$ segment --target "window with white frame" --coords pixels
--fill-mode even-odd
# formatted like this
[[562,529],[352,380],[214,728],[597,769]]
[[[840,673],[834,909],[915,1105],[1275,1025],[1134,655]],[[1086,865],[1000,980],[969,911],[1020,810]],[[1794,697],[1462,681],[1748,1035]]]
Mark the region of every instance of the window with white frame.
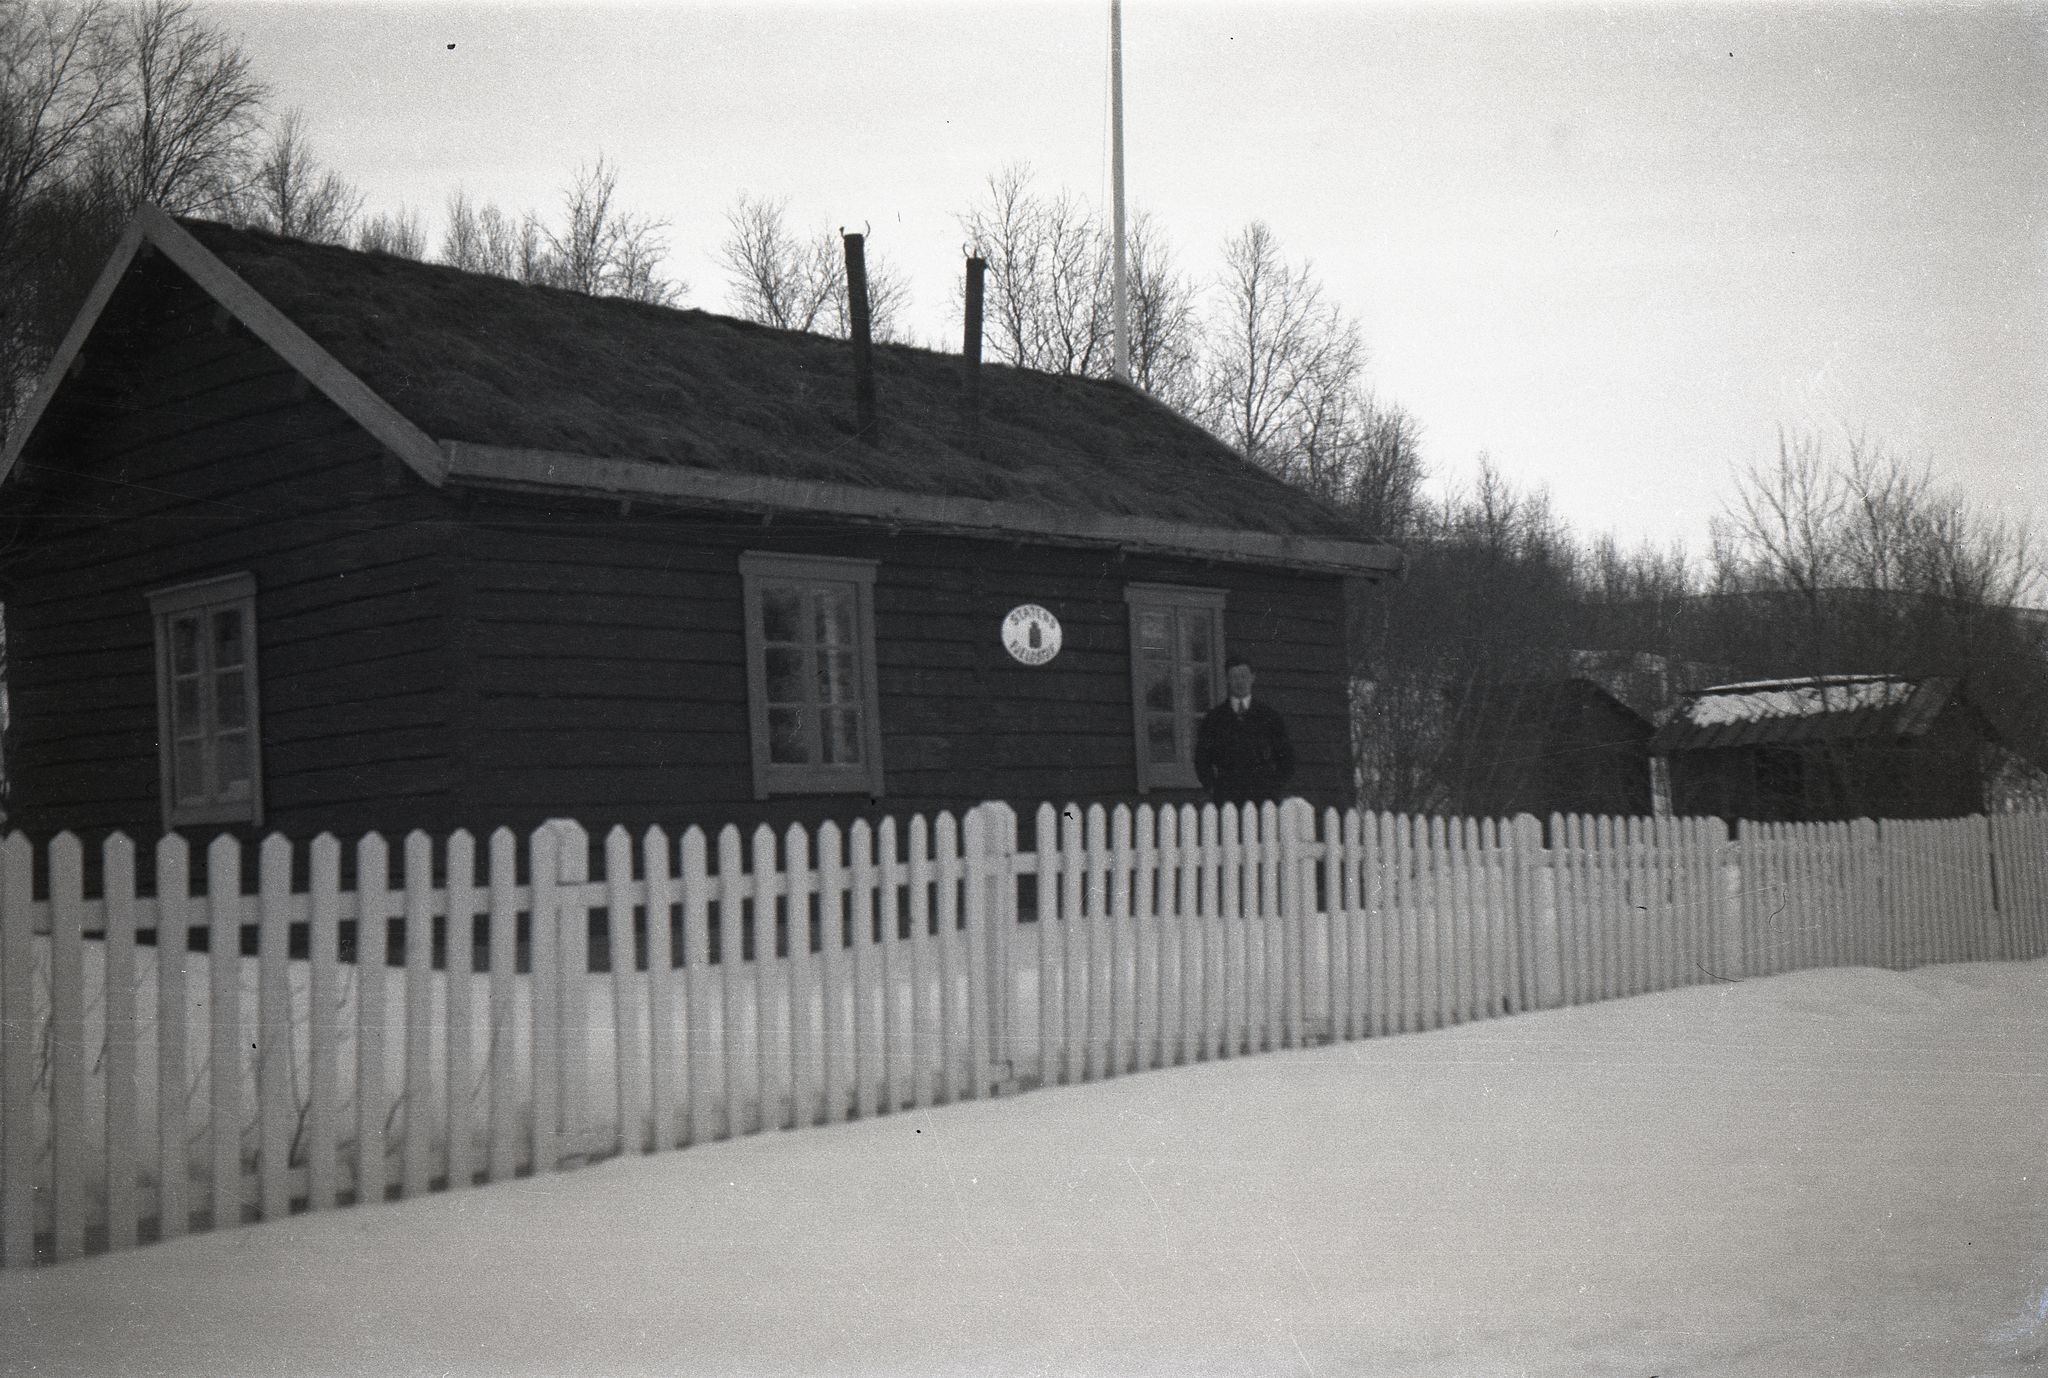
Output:
[[872,597],[875,568],[873,561],[749,552],[740,557],[744,599],[755,794],[856,792],[881,797],[883,781],[875,673]]
[[1201,718],[1221,698],[1225,591],[1153,584],[1132,584],[1125,589],[1130,621],[1131,669],[1139,790],[1198,787],[1194,767],[1195,733]]
[[246,573],[154,591],[147,595],[154,615],[159,713],[160,775],[166,827],[210,823],[261,823],[261,779],[254,579]]

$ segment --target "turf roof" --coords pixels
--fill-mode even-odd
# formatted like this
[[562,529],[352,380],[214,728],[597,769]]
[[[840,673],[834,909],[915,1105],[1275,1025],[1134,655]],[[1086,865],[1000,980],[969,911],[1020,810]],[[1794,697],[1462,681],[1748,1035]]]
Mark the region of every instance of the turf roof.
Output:
[[853,485],[907,493],[1028,503],[1104,517],[1135,517],[1254,532],[1369,540],[1331,509],[1251,465],[1214,437],[1133,388],[1112,382],[985,364],[978,453],[967,446],[959,356],[884,344],[875,349],[880,444],[862,445],[854,431],[851,347],[840,339],[761,326],[712,314],[605,299],[195,220],[180,220],[185,229],[405,417],[433,438]]

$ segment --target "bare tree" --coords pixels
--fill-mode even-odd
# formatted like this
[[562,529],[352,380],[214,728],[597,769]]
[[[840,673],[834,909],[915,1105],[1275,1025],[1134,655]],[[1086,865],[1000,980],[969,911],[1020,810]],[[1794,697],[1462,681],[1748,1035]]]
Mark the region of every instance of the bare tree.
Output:
[[121,9],[100,0],[0,0],[0,426],[10,425],[138,200],[151,199],[177,213],[230,207],[247,171],[263,90],[230,37],[184,5],[166,0]]
[[[753,197],[743,192],[727,212],[728,234],[718,254],[727,274],[731,310],[742,318],[788,329],[848,335],[850,327],[843,240],[827,229],[801,239],[787,227],[787,201]],[[871,329],[877,339],[897,339],[909,300],[908,281],[884,256],[870,253],[866,261]]]
[[1168,239],[1150,215],[1141,212],[1132,218],[1126,238],[1131,383],[1185,414],[1197,411],[1201,376],[1200,326],[1193,281],[1178,268]]
[[145,0],[131,9],[119,12],[111,33],[124,81],[120,111],[101,141],[100,161],[125,204],[149,202],[176,213],[219,211],[231,207],[245,175],[268,87],[254,76],[248,59],[226,32],[197,15],[185,0]]
[[595,164],[581,169],[564,195],[564,223],[559,231],[542,227],[547,245],[547,279],[551,284],[595,296],[615,296],[657,304],[670,304],[681,297],[685,286],[660,277],[658,268],[666,253],[665,222],[629,214],[616,208],[617,170],[600,155]]
[[364,220],[356,230],[356,247],[366,252],[382,253],[418,261],[425,260],[428,245],[424,223],[418,211],[401,206],[396,212],[380,212]]
[[1203,420],[1248,458],[1280,473],[1298,472],[1314,481],[1314,470],[1356,416],[1365,354],[1357,324],[1327,299],[1310,263],[1287,263],[1269,226],[1256,220],[1226,242],[1218,303],[1210,322]]
[[119,63],[113,55],[111,11],[97,0],[73,6],[42,0],[5,0],[0,5],[0,231],[13,224],[25,201],[49,179],[76,163],[95,133],[122,104]]
[[464,270],[486,273],[528,283],[546,281],[547,272],[545,237],[536,216],[530,212],[516,219],[489,202],[478,207],[463,191],[457,191],[448,200],[448,223],[441,246],[440,261]]
[[[664,277],[660,269],[666,255],[665,222],[624,212],[617,205],[617,169],[601,156],[593,164],[580,168],[563,194],[563,221],[557,229],[530,210],[515,217],[491,203],[477,204],[459,189],[448,200],[448,223],[440,245],[439,260],[462,269],[600,296],[615,296],[655,304],[673,304],[687,292],[687,284]],[[413,240],[399,234],[394,251],[414,249]],[[425,257],[424,233],[419,232],[414,256]]]
[[1013,164],[988,179],[984,198],[959,218],[972,246],[988,264],[985,321],[994,355],[1006,362],[1051,372],[1106,376],[1111,364],[1110,265],[1100,219],[1066,189],[1048,197],[1034,191],[1029,165]]
[[270,131],[267,147],[256,164],[237,206],[238,217],[245,223],[294,238],[338,244],[347,242],[364,197],[334,170],[321,166],[305,133],[302,113],[295,109],[283,116]]

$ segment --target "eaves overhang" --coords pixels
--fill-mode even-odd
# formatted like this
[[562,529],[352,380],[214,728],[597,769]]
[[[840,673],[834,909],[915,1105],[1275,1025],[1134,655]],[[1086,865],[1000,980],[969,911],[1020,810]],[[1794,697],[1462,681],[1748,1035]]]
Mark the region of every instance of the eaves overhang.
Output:
[[443,471],[450,484],[481,490],[544,492],[751,513],[812,515],[904,530],[994,538],[1019,538],[1381,579],[1399,573],[1402,553],[1391,545],[1297,534],[1221,529],[1143,517],[1088,513],[1024,503],[905,492],[832,482],[737,473],[645,461],[599,458],[561,452],[452,441],[442,443]]

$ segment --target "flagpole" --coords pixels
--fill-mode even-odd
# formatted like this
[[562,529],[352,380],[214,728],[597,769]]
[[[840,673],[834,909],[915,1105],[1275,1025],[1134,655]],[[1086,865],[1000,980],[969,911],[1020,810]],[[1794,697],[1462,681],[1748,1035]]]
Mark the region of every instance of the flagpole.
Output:
[[1130,381],[1126,251],[1123,124],[1123,86],[1120,0],[1111,0],[1111,57],[1113,248],[1113,376],[1121,381]]

